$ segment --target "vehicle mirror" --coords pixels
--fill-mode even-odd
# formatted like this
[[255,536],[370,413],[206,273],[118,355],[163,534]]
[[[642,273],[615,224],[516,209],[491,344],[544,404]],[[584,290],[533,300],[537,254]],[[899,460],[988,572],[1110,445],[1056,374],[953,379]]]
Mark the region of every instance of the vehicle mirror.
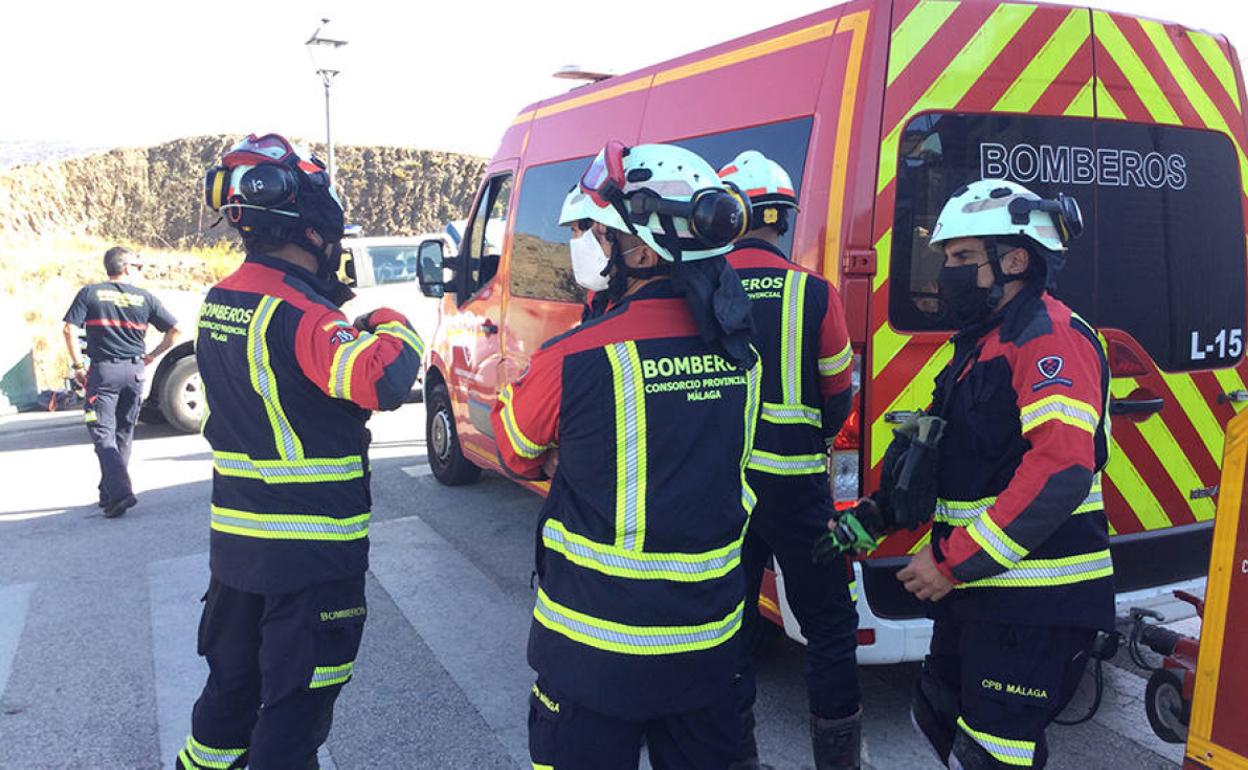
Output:
[[446,282],[444,278],[445,259],[443,242],[439,240],[430,240],[422,243],[418,250],[417,272],[420,289],[426,296],[435,297],[442,297],[446,291]]

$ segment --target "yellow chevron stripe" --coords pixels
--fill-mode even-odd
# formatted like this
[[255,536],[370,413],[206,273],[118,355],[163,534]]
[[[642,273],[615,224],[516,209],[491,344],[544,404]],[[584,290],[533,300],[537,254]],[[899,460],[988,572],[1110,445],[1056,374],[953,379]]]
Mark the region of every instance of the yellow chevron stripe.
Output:
[[887,364],[898,354],[912,337],[897,332],[886,322],[877,330],[872,339],[872,366],[873,378],[878,377]]
[[882,143],[881,158],[888,158],[888,168],[881,162],[881,174],[877,191],[882,190],[895,177],[897,148],[901,132],[911,116],[921,111],[952,109],[984,74],[986,70],[1037,8],[1031,5],[1001,4],[997,8],[911,108],[889,132]]
[[865,48],[865,40],[868,28],[869,12],[862,11],[840,18],[837,23],[836,34],[852,33],[851,43],[845,70],[836,129],[836,138],[830,188],[824,254],[824,274],[835,286],[839,286],[841,258],[841,241],[843,232],[845,191],[849,162],[849,150],[862,61]]
[[1092,33],[1085,9],[1070,10],[1063,21],[994,106],[993,111],[1001,111],[1025,113],[1030,111]]
[[936,349],[892,403],[882,411],[872,425],[871,467],[877,466],[882,459],[885,451],[892,438],[893,425],[884,421],[883,415],[890,411],[922,409],[929,405],[936,375],[948,364],[952,356],[953,345],[946,343]]
[[1093,25],[1098,39],[1122,71],[1155,122],[1173,125],[1181,124],[1180,119],[1160,87],[1108,13],[1101,11],[1093,11]]
[[898,76],[928,43],[934,41],[934,35],[956,9],[959,3],[948,0],[922,0],[891,34],[888,68],[887,84],[891,85]]
[[[1248,390],[1248,385],[1246,385],[1237,368],[1222,369],[1214,370],[1213,373],[1222,388],[1224,393],[1228,393],[1238,390]],[[1248,402],[1231,402],[1236,414],[1241,410],[1248,406]]]
[[1095,102],[1094,79],[1090,78],[1063,113],[1064,116],[1073,117],[1093,117],[1095,113]]
[[908,551],[909,554],[913,555],[930,543],[931,537],[930,528]]
[[893,235],[893,230],[891,226],[875,244],[874,249],[876,256],[876,274],[873,280],[873,291],[877,291],[881,288],[888,277],[891,258]]
[[1111,450],[1110,459],[1104,472],[1117,491],[1122,495],[1131,511],[1147,531],[1171,527],[1172,523],[1166,515],[1162,506],[1116,440],[1111,438]]
[[1125,113],[1113,98],[1109,90],[1100,78],[1095,78],[1096,86],[1096,95],[1097,117],[1121,120],[1127,119]]
[[1241,172],[1241,181],[1248,193],[1248,161],[1238,139],[1226,123],[1221,113],[1184,62],[1162,24],[1141,19],[1140,24],[1152,44],[1191,104],[1207,127],[1221,131],[1229,137],[1236,150]]
[[1240,101],[1239,92],[1232,64],[1216,39],[1209,35],[1188,29],[1187,34],[1196,49],[1217,78],[1225,91],[1233,102],[1237,110],[1242,109]]
[[[1146,443],[1157,456],[1169,477],[1184,499],[1194,518],[1198,521],[1211,520],[1214,514],[1214,502],[1210,497],[1192,501],[1189,494],[1191,490],[1205,486],[1196,472],[1186,454],[1162,419],[1158,416],[1140,421],[1134,425]],[[1128,396],[1134,389],[1134,383],[1121,380],[1111,381],[1111,393],[1118,398]]]
[[1224,430],[1205,398],[1200,392],[1190,374],[1168,374],[1163,372],[1162,377],[1174,395],[1180,408],[1189,418],[1215,463],[1220,463],[1223,449]]

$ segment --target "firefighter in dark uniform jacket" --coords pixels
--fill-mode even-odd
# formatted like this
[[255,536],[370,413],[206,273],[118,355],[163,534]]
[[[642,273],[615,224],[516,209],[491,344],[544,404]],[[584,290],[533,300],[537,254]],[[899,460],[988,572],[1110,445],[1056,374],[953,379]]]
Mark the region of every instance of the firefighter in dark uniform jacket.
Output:
[[721,184],[711,166],[688,150],[666,145],[643,145],[627,149],[613,141],[600,153],[566,201],[560,221],[593,241],[572,248],[600,249],[609,255],[611,311],[545,343],[519,381],[505,388],[491,417],[502,463],[515,475],[536,480],[555,469],[537,532],[539,586],[527,655],[538,676],[530,697],[529,736],[532,766],[559,770],[636,768],[643,738],[655,768],[723,770],[731,763],[738,725],[732,692],[743,606],[739,547],[755,499],[744,477],[758,409],[760,366],[750,340],[750,310],[736,275],[721,256],[745,227],[744,199]]
[[[810,544],[826,531],[826,523],[834,514],[827,473],[827,452],[849,413],[852,398],[851,379],[852,354],[839,295],[827,280],[788,261],[778,245],[797,203],[790,177],[780,165],[753,149],[742,153],[718,172],[723,180],[736,185],[751,201],[750,230],[727,257],[752,301],[756,346],[764,365],[760,422],[748,479],[759,500],[743,545],[742,562],[747,582],[747,606],[756,609],[764,567],[773,554],[784,576],[785,595],[807,641],[804,673],[808,688],[813,754],[817,770],[861,766],[861,709],[856,653],[857,612],[849,592],[849,563],[813,562]],[[742,644],[742,742],[735,768],[759,767],[752,710],[755,692],[750,651]],[[749,611],[746,626],[763,621],[756,611]]]
[[1048,293],[1069,240],[1083,229],[1078,207],[1072,198],[1041,199],[1022,186],[1001,180],[981,180],[957,191],[942,211],[930,241],[946,256],[939,280],[942,299],[959,331],[952,339],[952,361],[937,378],[932,406],[910,431],[902,430],[888,452],[903,446],[891,465],[886,455],[883,505],[861,504],[854,512],[909,527],[934,511],[930,544],[919,550],[897,576],[917,598],[932,602],[933,638],[913,700],[914,721],[951,768],[1043,767],[1048,757],[1044,730],[1060,711],[1081,674],[1098,631],[1114,629],[1113,571],[1099,475],[1108,458],[1107,431],[1108,368],[1101,339],[1087,323]]
[[[64,317],[63,333],[76,381],[86,389],[85,419],[100,465],[99,504],[105,518],[115,518],[137,503],[127,469],[134,430],[142,404],[145,367],[173,346],[180,335],[176,319],[152,293],[128,283],[125,279],[137,275],[142,266],[138,255],[123,247],[114,246],[104,254],[104,265],[109,281],[82,287]],[[149,325],[165,333],[163,339],[149,354],[146,349],[145,337]],[[75,327],[85,329],[89,367],[82,361]]]
[[210,290],[200,315],[196,352],[209,408],[203,432],[212,447],[214,468],[211,514],[211,580],[200,625],[198,648],[211,667],[208,680],[194,708],[191,734],[177,761],[181,768],[316,768],[317,749],[330,732],[334,700],[351,676],[366,614],[364,589],[371,504],[366,421],[371,410],[396,408],[404,402],[417,375],[423,345],[405,317],[383,308],[349,323],[338,308],[351,294],[336,280],[344,213],[322,164],[302,157],[282,136],[252,136],[231,150],[206,177],[207,202],[239,229],[248,255],[241,267]]

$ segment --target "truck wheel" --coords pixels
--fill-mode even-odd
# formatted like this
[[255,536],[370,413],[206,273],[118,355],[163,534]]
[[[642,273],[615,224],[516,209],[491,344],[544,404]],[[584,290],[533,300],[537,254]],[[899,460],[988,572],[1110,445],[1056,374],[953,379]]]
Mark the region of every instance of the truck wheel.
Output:
[[160,398],[160,410],[171,426],[184,433],[194,433],[199,430],[201,418],[205,407],[204,392],[195,357],[189,354],[175,362],[169,369],[161,385]]
[[426,445],[428,460],[435,478],[444,485],[455,486],[471,484],[479,478],[481,470],[464,456],[458,440],[454,416],[446,384],[439,383],[432,388],[427,399]]
[[1188,717],[1191,705],[1183,701],[1183,682],[1179,675],[1170,669],[1160,669],[1153,672],[1146,685],[1145,706],[1148,721],[1155,734],[1164,741],[1170,743],[1181,744],[1186,742]]

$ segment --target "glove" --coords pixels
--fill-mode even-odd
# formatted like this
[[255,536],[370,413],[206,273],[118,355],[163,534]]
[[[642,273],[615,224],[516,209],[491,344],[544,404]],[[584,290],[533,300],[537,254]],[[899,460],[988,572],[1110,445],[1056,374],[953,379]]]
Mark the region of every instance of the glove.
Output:
[[816,563],[827,563],[841,557],[848,552],[869,553],[875,549],[886,532],[885,523],[877,502],[870,498],[863,498],[852,508],[842,512],[834,519],[829,522],[829,532],[818,539],[812,548],[812,560]]
[[352,326],[358,330],[371,333],[375,328],[370,319],[372,315],[375,311],[369,311],[356,317],[352,323]]

